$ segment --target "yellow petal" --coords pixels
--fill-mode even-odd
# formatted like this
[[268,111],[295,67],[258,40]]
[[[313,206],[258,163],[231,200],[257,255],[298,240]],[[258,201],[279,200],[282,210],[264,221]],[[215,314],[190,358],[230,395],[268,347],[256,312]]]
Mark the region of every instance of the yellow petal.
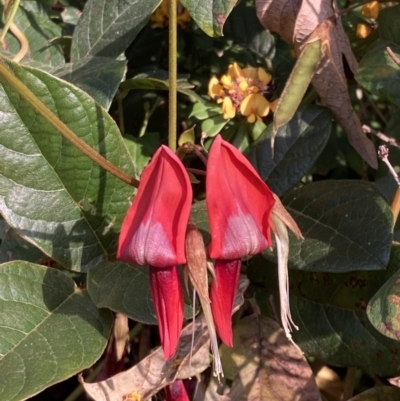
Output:
[[367,18],[371,18],[375,19],[378,17],[379,13],[382,8],[382,5],[377,1],[373,1],[371,2],[366,4],[362,7],[362,11],[361,12],[363,16]]
[[258,71],[258,78],[261,83],[266,86],[267,85],[269,84],[272,78],[271,74],[267,73],[263,68],[259,67],[257,73]]
[[235,79],[242,78],[244,77],[243,73],[241,69],[236,62],[232,64],[231,64],[228,69],[228,73],[231,77]]
[[273,112],[275,112],[276,109],[280,99],[279,98],[277,99],[272,102],[270,102],[269,107],[270,105],[270,110]]
[[208,85],[208,90],[209,96],[213,99],[224,94],[222,85],[220,85],[219,81],[215,76],[211,78]]
[[258,79],[257,69],[252,67],[248,67],[242,70],[244,77],[248,78],[253,79],[253,80]]
[[255,116],[264,117],[269,113],[270,106],[269,108],[269,102],[260,94],[250,94],[241,102],[240,109],[241,114],[245,116],[250,116],[251,114],[255,114]]
[[226,119],[230,119],[235,117],[236,111],[234,106],[230,97],[225,97],[223,101],[222,108],[223,113],[223,117]]
[[242,79],[239,84],[239,87],[242,92],[245,92],[246,91],[248,87],[248,83],[247,83],[246,79]]
[[253,113],[251,114],[247,117],[247,121],[250,123],[254,123],[256,120],[256,115]]
[[372,31],[371,27],[365,24],[357,24],[356,32],[356,36],[359,38],[363,39],[370,35],[370,34]]
[[223,75],[220,80],[223,86],[228,88],[228,89],[232,87],[232,77],[228,75]]

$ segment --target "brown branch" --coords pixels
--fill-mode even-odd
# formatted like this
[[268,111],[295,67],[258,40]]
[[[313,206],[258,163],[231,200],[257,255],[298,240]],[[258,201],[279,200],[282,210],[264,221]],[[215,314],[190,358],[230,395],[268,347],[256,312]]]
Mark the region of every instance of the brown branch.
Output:
[[390,47],[386,47],[386,50],[389,55],[396,64],[400,67],[400,60],[394,53]]
[[392,146],[396,147],[400,149],[400,145],[396,140],[395,138],[390,137],[379,131],[374,130],[373,128],[369,126],[364,124],[362,127],[363,131],[366,133],[372,134],[374,135],[383,141],[387,143]]

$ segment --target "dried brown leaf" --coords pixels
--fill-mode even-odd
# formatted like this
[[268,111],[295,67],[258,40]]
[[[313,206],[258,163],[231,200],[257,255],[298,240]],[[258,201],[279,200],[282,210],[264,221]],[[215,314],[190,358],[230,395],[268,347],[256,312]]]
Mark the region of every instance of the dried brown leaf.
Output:
[[159,347],[151,354],[129,370],[116,375],[109,379],[95,383],[85,383],[81,377],[80,380],[86,391],[95,401],[120,401],[128,394],[139,394],[144,400],[155,394],[161,389],[178,378],[182,379],[193,376],[205,370],[210,365],[209,356],[209,338],[207,328],[203,317],[196,320],[194,328],[195,332],[192,354],[190,361],[190,350],[192,346],[192,324],[185,327],[182,333],[179,344],[178,352],[172,359],[165,361],[163,357],[163,350]]
[[267,29],[280,35],[286,42],[293,43],[293,36],[296,17],[301,5],[302,0],[256,0],[256,7],[257,15],[262,25]]
[[320,395],[311,370],[304,355],[291,343],[287,339],[283,331],[275,321],[255,314],[242,319],[234,329],[234,348],[221,347],[221,352],[223,359],[226,376],[234,381],[229,393],[229,400],[240,401],[258,401],[262,400],[277,401],[321,401]]
[[274,205],[272,212],[278,216],[284,223],[295,235],[298,239],[304,239],[304,238],[297,224],[294,220],[290,214],[283,205],[281,201],[277,195],[273,194],[275,202]]
[[305,41],[315,30],[323,21],[333,16],[332,0],[303,0],[296,19],[295,23],[294,32],[293,43],[304,43]]

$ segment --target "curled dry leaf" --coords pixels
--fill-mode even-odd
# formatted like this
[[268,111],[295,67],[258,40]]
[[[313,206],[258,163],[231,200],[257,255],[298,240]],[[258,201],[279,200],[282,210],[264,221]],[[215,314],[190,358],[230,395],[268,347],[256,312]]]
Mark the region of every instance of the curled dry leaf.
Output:
[[177,378],[183,379],[197,374],[205,370],[209,365],[209,338],[207,328],[203,318],[198,318],[194,325],[194,339],[192,353],[190,362],[190,350],[192,346],[192,335],[193,325],[190,324],[184,328],[180,339],[178,351],[174,357],[167,361],[164,360],[163,351],[160,347],[139,363],[130,369],[106,380],[94,383],[85,383],[82,377],[79,379],[88,395],[97,401],[120,401],[128,394],[138,394],[145,400],[157,393],[157,392]]
[[[145,400],[155,394],[165,386],[177,379],[185,379],[194,376],[208,368],[210,364],[209,351],[210,343],[207,326],[205,321],[204,316],[197,318],[194,324],[189,324],[183,330],[179,342],[177,353],[172,359],[165,361],[163,355],[163,350],[159,347],[147,357],[130,369],[106,380],[94,383],[85,383],[81,376],[79,379],[88,395],[97,401],[120,401],[132,394],[142,397],[141,399]],[[235,300],[233,312],[238,310],[244,301],[244,293],[249,284],[248,278],[241,278]],[[194,340],[192,344],[192,335],[194,329]]]
[[225,369],[226,376],[233,381],[232,386],[228,394],[223,396],[216,394],[207,394],[206,401],[216,400],[221,401],[256,401],[260,400],[279,401],[321,401],[320,395],[311,370],[304,355],[291,343],[287,339],[283,331],[275,321],[255,314],[241,320],[234,329],[234,348],[221,346],[221,353]]
[[[322,57],[311,81],[321,100],[322,105],[328,107],[345,132],[351,144],[365,161],[373,167],[377,168],[377,157],[374,145],[365,135],[358,117],[352,108],[349,96],[343,64],[343,55],[353,74],[357,68],[357,62],[352,52],[351,46],[342,26],[340,18],[336,18],[337,12],[336,1],[326,0],[256,0],[257,16],[265,28],[271,31],[276,32],[286,41],[294,45],[298,57],[307,44],[317,40],[321,40]],[[288,80],[286,86],[296,84]],[[299,57],[297,63],[305,61]]]

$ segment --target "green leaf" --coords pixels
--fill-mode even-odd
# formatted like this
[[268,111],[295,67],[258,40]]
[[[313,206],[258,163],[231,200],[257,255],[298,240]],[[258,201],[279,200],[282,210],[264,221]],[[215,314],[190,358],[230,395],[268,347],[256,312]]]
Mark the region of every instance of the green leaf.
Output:
[[144,1],[136,0],[89,0],[86,4],[83,12],[74,31],[71,52],[71,58],[74,63],[89,56],[116,58],[121,55],[134,39],[147,22],[151,14],[161,1],[159,0],[148,0]]
[[[358,366],[382,376],[393,376],[398,375],[398,367],[400,363],[400,343],[384,336],[375,329],[368,320],[366,309],[369,300],[379,288],[398,268],[398,257],[393,257],[386,271],[368,271],[344,273],[321,273],[290,270],[289,275],[291,312],[294,323],[299,326],[299,330],[292,333],[293,339],[307,355],[318,357],[330,364],[337,366]],[[252,289],[264,315],[271,315],[271,294],[278,303],[278,286],[277,267],[268,262],[263,262],[261,257],[254,257],[246,271],[253,285]],[[277,309],[280,305],[275,305],[275,314]]]
[[351,398],[349,401],[400,401],[400,389],[396,387],[382,386],[377,386],[366,391]]
[[4,228],[5,234],[1,241],[0,248],[0,263],[2,263],[14,260],[22,260],[36,263],[45,258],[45,256],[40,250],[30,243],[24,240],[15,230],[8,226],[4,220],[0,220],[4,224]]
[[222,130],[230,120],[225,119],[222,115],[218,115],[207,119],[202,122],[201,127],[202,131],[206,133],[209,137],[213,137],[220,133],[221,133]]
[[396,5],[388,8],[383,8],[380,12],[378,18],[378,29],[380,38],[385,41],[391,42],[400,46],[400,32],[399,28],[400,12],[400,6]]
[[262,26],[258,19],[254,5],[242,0],[233,9],[224,27],[224,36],[232,39],[243,47],[249,50],[258,57],[261,61],[265,63],[265,59],[272,59],[275,54],[275,41],[273,35]]
[[87,93],[98,103],[107,110],[108,110],[125,72],[126,65],[126,61],[112,59],[101,57],[91,57],[81,59],[75,63],[70,63],[66,65],[60,70],[56,71],[56,76],[65,80],[75,85]]
[[[14,22],[17,26],[25,35],[29,43],[29,50],[21,62],[41,69],[49,71],[61,66],[65,63],[62,48],[51,40],[61,36],[61,27],[53,22],[43,10],[37,10],[35,13],[26,11],[23,7],[19,7],[14,19]],[[16,55],[20,49],[20,43],[12,33],[8,32],[5,39],[3,46],[0,46],[0,53],[10,58]],[[3,15],[3,7],[1,4],[0,9],[0,14]],[[3,29],[4,25],[0,20],[0,29]]]
[[[134,320],[147,324],[157,324],[156,314],[150,292],[149,277],[149,270],[147,266],[136,266],[121,262],[117,262],[113,263],[105,261],[89,270],[88,277],[88,290],[91,298],[98,308],[108,308],[114,311],[122,313]],[[185,304],[185,318],[188,319],[192,318],[193,313],[191,305]]]
[[[375,328],[384,335],[395,340],[400,341],[400,332],[399,328],[400,324],[399,317],[400,303],[399,299],[400,273],[398,270],[394,275],[387,280],[371,299],[368,305],[367,314],[370,321]],[[400,251],[396,251],[393,256],[392,259],[396,266],[399,266],[400,255]]]
[[238,0],[203,0],[200,2],[197,0],[181,0],[181,2],[188,11],[191,16],[203,31],[210,36],[223,36],[223,27],[228,16]]
[[[86,271],[107,255],[115,252],[117,234],[129,204],[134,189],[105,171],[74,147],[28,105],[4,80],[0,78],[0,159],[0,210],[9,225],[16,229],[19,234],[65,267],[78,271]],[[10,62],[9,66],[15,74],[20,79],[73,131],[112,163],[130,174],[134,172],[131,160],[115,123],[108,114],[87,95],[73,86],[38,70],[20,66]]]
[[[156,72],[151,74],[147,74],[143,73],[136,76],[121,83],[120,88],[126,91],[142,89],[147,90],[169,90],[168,74],[164,71],[160,70]],[[188,96],[192,98],[198,102],[203,102],[203,99],[192,90],[190,89],[195,86],[188,82],[186,78],[178,78],[177,87],[177,91]]]
[[78,289],[72,280],[58,270],[21,261],[7,263],[0,266],[0,370],[2,385],[0,389],[0,400],[5,401],[15,401],[24,400],[38,393],[49,386],[66,379],[91,366],[101,355],[106,346],[112,323],[112,317],[109,311],[97,309],[90,299],[86,291]]
[[214,103],[202,102],[198,102],[193,105],[193,108],[188,118],[193,117],[199,120],[204,120],[208,118],[221,115],[222,111],[221,106],[218,105]]
[[355,78],[359,84],[374,94],[382,97],[399,106],[400,106],[400,92],[398,89],[400,86],[400,68],[388,53],[386,49],[389,46],[397,58],[400,58],[400,44],[394,44],[390,42],[382,40],[378,40],[369,50],[362,59],[359,65]]
[[303,177],[313,165],[323,150],[328,140],[332,127],[331,115],[327,109],[319,106],[306,106],[299,109],[289,123],[279,129],[274,142],[274,151],[272,156],[271,142],[272,126],[270,125],[266,133],[251,147],[248,157],[263,179],[267,181],[272,191],[279,195],[281,195],[300,181]]
[[98,308],[108,308],[126,315],[133,320],[147,324],[157,324],[156,316],[150,292],[148,267],[136,266],[120,262],[113,263],[104,261],[89,270],[87,283],[89,295]]
[[389,260],[393,229],[393,219],[391,209],[374,185],[367,182],[346,180],[340,181],[329,180],[309,184],[289,191],[283,198],[283,203],[297,223],[305,239],[299,240],[293,236],[290,237],[290,244],[289,267],[302,270],[328,272],[344,272],[360,270],[376,270],[385,268]]

